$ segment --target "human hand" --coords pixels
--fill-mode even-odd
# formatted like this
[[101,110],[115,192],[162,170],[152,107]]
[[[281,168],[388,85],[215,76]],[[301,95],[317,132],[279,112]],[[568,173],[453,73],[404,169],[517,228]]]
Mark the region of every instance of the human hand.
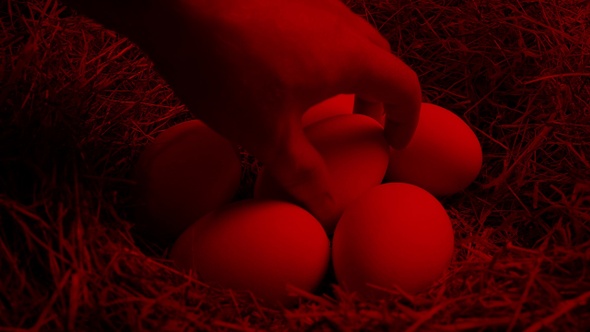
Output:
[[340,93],[356,93],[355,112],[369,115],[383,122],[386,139],[395,148],[403,148],[409,141],[416,127],[421,100],[421,90],[416,74],[398,58],[391,54],[388,42],[372,27],[337,0],[252,0],[248,1],[230,0],[207,1],[201,0],[154,0],[150,7],[126,21],[115,17],[114,22],[119,22],[121,30],[142,47],[152,59],[159,71],[194,115],[223,136],[244,147],[264,163],[268,172],[290,194],[320,220],[331,220],[339,215],[341,208],[331,188],[330,175],[322,158],[304,135],[300,117],[312,105]]

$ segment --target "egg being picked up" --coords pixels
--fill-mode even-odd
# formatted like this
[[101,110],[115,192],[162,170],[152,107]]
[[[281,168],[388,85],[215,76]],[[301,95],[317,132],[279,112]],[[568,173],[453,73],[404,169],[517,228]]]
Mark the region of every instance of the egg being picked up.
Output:
[[137,223],[140,230],[155,241],[164,244],[171,242],[188,226],[207,213],[230,201],[239,189],[241,174],[241,162],[237,148],[227,140],[198,120],[191,120],[170,127],[157,136],[143,151],[136,166],[135,175],[137,182],[137,193],[139,202],[137,210]]
[[[375,120],[367,116],[358,114],[346,114],[327,118],[306,127],[305,132],[306,136],[324,159],[331,175],[336,198],[344,207],[366,191],[382,182],[388,164],[388,146],[383,133],[383,127]],[[260,172],[255,186],[254,197],[261,198],[271,198],[292,201],[278,185],[274,179],[264,169]],[[328,234],[332,233],[338,220],[322,221]]]
[[461,118],[452,112],[439,106],[427,103],[422,103],[418,124],[415,133],[406,148],[399,150],[390,148],[390,159],[388,168],[385,178],[386,182],[404,182],[416,185],[436,196],[450,195],[462,191],[473,182],[478,175],[482,165],[482,148],[475,134]]
[[170,250],[170,257],[179,269],[186,271],[192,270],[197,273],[199,279],[211,285],[241,291],[248,291],[272,305],[277,304],[288,306],[295,304],[298,298],[290,294],[289,286],[308,292],[313,292],[323,279],[328,267],[330,255],[330,244],[327,236],[319,222],[308,212],[293,204],[278,201],[249,199],[235,202],[213,211],[190,226],[179,238]]
[[335,116],[345,114],[351,114],[353,113],[355,94],[340,94],[325,100],[309,108],[302,116],[302,125],[305,127],[313,123]]

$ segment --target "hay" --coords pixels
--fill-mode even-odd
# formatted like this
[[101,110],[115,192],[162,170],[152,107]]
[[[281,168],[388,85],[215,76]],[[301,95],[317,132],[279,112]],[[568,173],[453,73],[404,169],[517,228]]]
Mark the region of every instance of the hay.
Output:
[[[127,40],[76,14],[52,0],[11,1],[2,2],[0,9],[0,83],[0,327],[51,330],[168,330],[191,329],[218,331],[289,330],[329,331],[380,330],[527,330],[581,331],[590,329],[590,237],[590,4],[586,1],[390,1],[348,0],[348,5],[374,25],[390,40],[393,50],[419,73],[426,100],[453,110],[472,126],[484,148],[484,165],[479,178],[463,193],[442,200],[453,221],[456,237],[455,259],[443,279],[427,292],[413,297],[392,289],[390,301],[364,302],[338,288],[323,296],[304,294],[301,306],[287,311],[265,306],[250,295],[212,288],[174,270],[163,257],[164,251],[134,236],[131,170],[143,146],[162,130],[191,117],[140,51]],[[256,160],[244,153],[243,187],[239,197],[247,197],[257,169]]]

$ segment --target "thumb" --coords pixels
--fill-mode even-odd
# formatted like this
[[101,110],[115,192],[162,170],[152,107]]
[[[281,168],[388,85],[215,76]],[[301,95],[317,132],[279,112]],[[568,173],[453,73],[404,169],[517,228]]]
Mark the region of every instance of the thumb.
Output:
[[305,208],[320,221],[327,231],[333,228],[340,214],[340,207],[334,193],[332,179],[324,160],[305,135],[300,125],[293,129],[287,140],[277,149],[277,153],[270,159],[265,162],[265,172],[276,184],[289,198]]

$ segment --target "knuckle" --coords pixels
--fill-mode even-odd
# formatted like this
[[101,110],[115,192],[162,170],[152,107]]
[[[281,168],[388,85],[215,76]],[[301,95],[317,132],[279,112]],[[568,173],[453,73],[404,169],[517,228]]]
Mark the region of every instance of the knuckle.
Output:
[[392,50],[391,49],[390,42],[377,31],[375,29],[375,36],[376,34],[374,41],[377,45],[378,46],[388,51]]

